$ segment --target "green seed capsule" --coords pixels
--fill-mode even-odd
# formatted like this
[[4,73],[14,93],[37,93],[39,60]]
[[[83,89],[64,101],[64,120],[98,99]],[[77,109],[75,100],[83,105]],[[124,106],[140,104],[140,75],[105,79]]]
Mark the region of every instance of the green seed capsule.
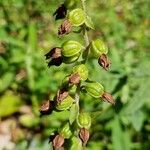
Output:
[[80,76],[82,81],[83,81],[87,80],[88,76],[88,71],[87,67],[83,64],[79,65],[78,65],[73,68],[73,73],[78,73]]
[[76,41],[68,41],[64,43],[63,42],[62,49],[63,47],[62,51],[62,55],[65,57],[68,57],[77,56],[77,54],[79,54],[84,47],[78,42]]
[[79,8],[72,10],[69,14],[69,20],[73,26],[78,26],[82,25],[85,21],[86,16],[83,10]]
[[62,134],[64,138],[69,139],[72,134],[70,128],[69,123],[66,123],[63,127],[60,132],[61,136]]
[[85,88],[85,89],[89,95],[90,94],[92,97],[96,98],[100,98],[104,92],[104,88],[100,83],[96,82],[92,82],[90,83],[86,83]]
[[84,112],[85,113],[81,113],[78,115],[77,122],[77,123],[80,128],[84,128],[89,129],[91,125],[91,118],[89,114]]
[[56,109],[61,110],[66,110],[70,108],[73,102],[73,98],[72,97],[68,95],[68,96],[59,103],[56,105]]
[[80,56],[80,53],[77,54],[71,57],[63,57],[63,62],[66,64],[70,64],[76,62]]
[[97,39],[93,41],[92,42],[90,48],[91,55],[95,57],[95,58],[99,58],[102,54],[107,54],[108,52],[108,48],[102,40],[98,39]]

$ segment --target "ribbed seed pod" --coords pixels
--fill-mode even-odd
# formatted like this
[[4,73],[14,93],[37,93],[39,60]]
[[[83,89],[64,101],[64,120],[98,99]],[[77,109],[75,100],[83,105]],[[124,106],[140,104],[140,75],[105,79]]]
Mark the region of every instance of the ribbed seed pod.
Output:
[[90,83],[86,83],[85,87],[85,91],[86,90],[88,94],[95,98],[99,98],[103,95],[104,91],[104,88],[100,83],[96,82],[88,82]]
[[79,42],[70,40],[71,41],[67,41],[63,43],[62,48],[62,55],[65,57],[71,57],[75,56],[80,53],[83,48],[84,48]]
[[73,98],[72,97],[68,95],[66,98],[61,101],[62,102],[57,103],[56,108],[58,110],[66,110],[70,108],[73,102]]
[[69,21],[71,22],[72,26],[79,26],[83,24],[84,23],[85,23],[86,16],[84,11],[82,9],[78,8],[73,10],[69,13]]
[[98,39],[97,39],[93,41],[92,42],[90,48],[91,55],[96,58],[98,58],[103,54],[107,54],[108,52],[108,48],[102,40]]
[[84,128],[89,129],[91,125],[91,118],[89,114],[84,112],[83,112],[79,114],[77,119],[77,123],[80,128]]
[[80,53],[77,53],[77,54],[71,57],[64,57],[63,55],[63,63],[68,64],[69,64],[73,63],[79,59],[80,55]]
[[88,71],[87,67],[83,64],[79,65],[78,65],[73,68],[73,73],[78,73],[79,74],[82,81],[83,81],[87,80],[88,76]]

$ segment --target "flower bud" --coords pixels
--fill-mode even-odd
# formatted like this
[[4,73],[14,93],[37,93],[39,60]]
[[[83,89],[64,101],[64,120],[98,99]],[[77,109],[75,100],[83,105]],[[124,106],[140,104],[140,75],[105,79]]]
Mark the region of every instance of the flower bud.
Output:
[[67,14],[67,10],[65,6],[65,5],[62,4],[54,13],[53,15],[56,16],[55,19],[56,20],[65,18],[66,14]]
[[72,134],[71,131],[69,124],[70,123],[66,123],[63,127],[60,132],[61,136],[62,134],[64,138],[69,139]]
[[62,55],[65,57],[71,57],[75,56],[80,53],[83,48],[83,47],[79,42],[75,41],[68,41],[64,43],[63,42],[62,49],[63,47],[62,51]]
[[73,68],[73,73],[78,73],[79,74],[82,81],[83,81],[87,80],[88,76],[88,71],[87,67],[83,64],[79,65],[78,65]]
[[104,88],[100,83],[96,82],[88,82],[90,83],[86,83],[85,88],[85,89],[89,95],[90,95],[95,98],[100,98],[104,92]]
[[91,125],[91,118],[89,114],[84,112],[83,114],[83,112],[79,114],[77,119],[77,123],[80,128],[84,128],[89,129]]
[[63,55],[63,61],[65,64],[69,64],[73,63],[79,59],[80,55],[80,53],[77,54],[71,57],[64,57]]
[[93,41],[92,42],[90,48],[91,55],[96,58],[98,58],[103,54],[107,54],[108,53],[108,49],[104,42],[102,40],[98,39],[97,39]]
[[85,21],[85,17],[86,19],[85,15],[86,16],[84,11],[82,9],[78,8],[73,10],[69,13],[69,19],[72,25],[74,26],[78,26],[82,25]]
[[68,95],[68,96],[61,101],[62,102],[57,102],[56,107],[57,110],[66,110],[70,108],[74,100],[72,97]]

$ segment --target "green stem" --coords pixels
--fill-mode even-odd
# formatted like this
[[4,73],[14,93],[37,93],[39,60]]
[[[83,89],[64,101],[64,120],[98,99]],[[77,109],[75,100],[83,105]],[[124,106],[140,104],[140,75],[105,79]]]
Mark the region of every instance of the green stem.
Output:
[[[87,59],[88,59],[89,49],[88,47],[90,43],[89,40],[88,33],[86,27],[86,25],[84,25],[83,28],[83,34],[86,48],[85,50],[86,50],[85,54],[85,58],[83,62],[84,63],[86,63]],[[87,14],[86,9],[85,1],[87,0],[81,0],[82,8],[84,10],[85,14]]]
[[[83,62],[84,63],[86,63],[88,57],[89,49],[88,47],[90,43],[89,40],[88,35],[85,24],[83,27],[83,33],[85,44],[86,49],[84,50],[86,50],[85,54],[85,58]],[[80,92],[80,83],[77,87],[77,88],[75,96],[75,100],[78,107],[79,107]],[[86,14],[86,8],[85,1],[87,0],[81,0],[82,8]]]

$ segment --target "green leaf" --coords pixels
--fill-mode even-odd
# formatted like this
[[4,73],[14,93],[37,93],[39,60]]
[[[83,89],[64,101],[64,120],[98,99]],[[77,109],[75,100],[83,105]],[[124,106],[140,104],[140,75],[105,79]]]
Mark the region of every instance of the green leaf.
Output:
[[0,99],[0,117],[5,117],[11,115],[19,110],[19,106],[20,107],[22,103],[20,97],[17,95],[15,95],[11,92],[6,92]]
[[71,142],[72,142],[71,146],[69,150],[82,150],[82,144],[80,139],[76,137],[72,137]]
[[19,121],[23,126],[31,128],[29,127],[33,127],[36,126],[39,122],[40,121],[39,118],[37,118],[31,114],[27,114],[20,116]]
[[127,131],[123,131],[123,130],[120,123],[118,116],[117,115],[113,121],[112,126],[112,138],[113,146],[114,150],[130,150],[130,137],[128,132]]
[[70,110],[70,114],[69,119],[70,124],[72,124],[75,120],[77,117],[79,112],[79,108],[78,108],[77,104],[73,104]]
[[[138,110],[149,100],[150,94],[149,89],[150,85],[150,81],[146,80],[140,80],[142,81],[140,86],[138,90],[134,91],[134,95],[133,96],[129,101],[129,102],[123,109],[121,113],[121,114],[128,115],[134,113]],[[143,83],[145,84],[142,84]]]
[[1,77],[0,82],[0,92],[1,92],[7,89],[8,87],[8,85],[9,87],[12,82],[14,78],[14,74],[12,72],[8,72],[6,73]]
[[86,26],[94,30],[95,28],[93,23],[91,19],[91,17],[87,16],[86,15],[86,19],[85,22]]
[[142,111],[138,111],[134,113],[128,117],[136,131],[140,131],[143,125],[145,117],[143,112]]

